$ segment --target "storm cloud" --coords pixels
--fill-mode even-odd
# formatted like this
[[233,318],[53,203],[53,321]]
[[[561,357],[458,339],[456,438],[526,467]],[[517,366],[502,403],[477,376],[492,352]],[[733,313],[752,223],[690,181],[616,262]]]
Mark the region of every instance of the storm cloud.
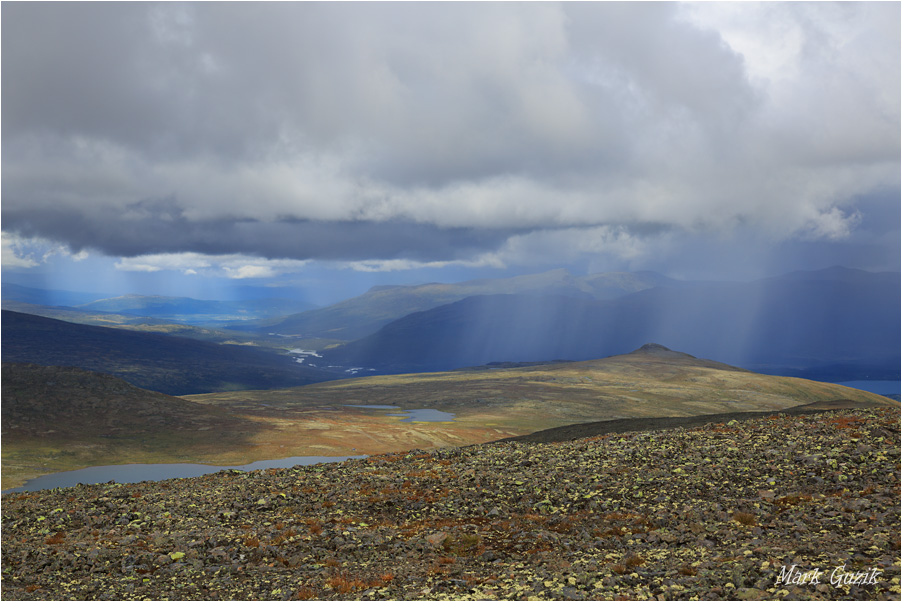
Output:
[[607,254],[626,259],[664,250],[675,240],[750,234],[777,243],[855,240],[865,225],[897,220],[887,240],[898,247],[900,144],[899,3],[778,3],[726,5],[653,3],[6,3],[2,6],[2,215],[4,231],[122,257],[180,253],[239,254],[275,259],[529,262],[541,257]]

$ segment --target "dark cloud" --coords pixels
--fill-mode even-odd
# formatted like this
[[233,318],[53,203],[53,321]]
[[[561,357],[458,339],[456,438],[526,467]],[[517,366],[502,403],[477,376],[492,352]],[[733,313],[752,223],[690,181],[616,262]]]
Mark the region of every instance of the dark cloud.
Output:
[[383,259],[403,259],[420,262],[461,259],[494,250],[517,231],[510,229],[439,228],[433,225],[396,221],[377,222],[319,221],[294,219],[272,222],[244,219],[191,220],[185,217],[182,210],[171,200],[139,202],[128,206],[119,214],[95,214],[63,209],[55,212],[3,209],[3,222],[15,224],[14,231],[21,236],[65,240],[72,250],[94,249],[115,257],[133,257],[141,255],[187,252],[214,255],[241,254],[260,257],[293,259],[358,260],[373,257]]

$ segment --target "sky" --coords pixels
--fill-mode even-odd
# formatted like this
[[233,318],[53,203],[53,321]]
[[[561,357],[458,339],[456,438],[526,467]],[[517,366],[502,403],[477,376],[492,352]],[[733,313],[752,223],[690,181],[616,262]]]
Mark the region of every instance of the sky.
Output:
[[324,304],[361,293],[371,286],[509,276],[566,267],[576,274],[649,269],[675,278],[741,280],[838,265],[875,271],[900,270],[900,6],[899,2],[801,3],[516,3],[83,3],[3,2],[2,17],[2,279],[7,282],[69,290],[224,298],[248,287],[267,287]]

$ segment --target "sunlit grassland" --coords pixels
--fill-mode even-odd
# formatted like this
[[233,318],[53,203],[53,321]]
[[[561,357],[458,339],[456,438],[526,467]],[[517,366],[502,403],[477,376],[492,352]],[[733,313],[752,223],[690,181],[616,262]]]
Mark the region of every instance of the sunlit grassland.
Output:
[[380,376],[330,382],[274,391],[246,391],[188,396],[193,401],[257,413],[269,409],[314,411],[351,404],[394,405],[405,409],[428,408],[455,413],[457,424],[469,420],[475,424],[488,422],[518,431],[541,422],[542,428],[595,420],[650,416],[685,416],[723,412],[776,410],[821,400],[844,399],[885,402],[883,397],[837,385],[784,377],[774,377],[726,367],[699,365],[690,360],[663,360],[628,355],[594,361],[511,369]]
[[[700,365],[692,360],[659,359],[640,356],[621,356],[596,361],[511,369],[377,376],[270,391],[241,391],[189,396],[185,399],[229,409],[271,427],[259,431],[253,442],[273,454],[285,449],[296,450],[291,455],[347,455],[477,443],[553,427],[598,420],[637,417],[687,416],[728,412],[779,410],[816,401],[846,399],[876,403],[890,403],[882,397],[841,386],[798,379],[761,375],[720,365]],[[453,423],[410,423],[389,415],[392,411],[347,407],[348,405],[393,405],[405,409],[431,408],[455,414]]]

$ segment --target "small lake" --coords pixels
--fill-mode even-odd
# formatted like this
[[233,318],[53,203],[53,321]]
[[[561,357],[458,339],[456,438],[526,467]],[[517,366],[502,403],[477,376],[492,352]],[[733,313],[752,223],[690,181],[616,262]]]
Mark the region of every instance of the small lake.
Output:
[[387,405],[346,405],[346,407],[386,410],[396,410],[400,413],[392,413],[386,415],[394,417],[402,417],[401,422],[452,422],[454,419],[454,414],[433,409],[414,409],[406,410],[397,406]]
[[99,466],[41,476],[26,482],[23,486],[2,491],[3,494],[74,486],[80,484],[106,483],[112,481],[119,483],[136,483],[144,481],[156,481],[174,478],[185,478],[196,477],[231,469],[246,471],[273,468],[289,468],[300,465],[309,465],[328,462],[338,462],[353,458],[365,458],[365,455],[336,457],[328,456],[306,456],[292,457],[274,460],[264,460],[238,466],[215,466],[200,464],[134,464]]

